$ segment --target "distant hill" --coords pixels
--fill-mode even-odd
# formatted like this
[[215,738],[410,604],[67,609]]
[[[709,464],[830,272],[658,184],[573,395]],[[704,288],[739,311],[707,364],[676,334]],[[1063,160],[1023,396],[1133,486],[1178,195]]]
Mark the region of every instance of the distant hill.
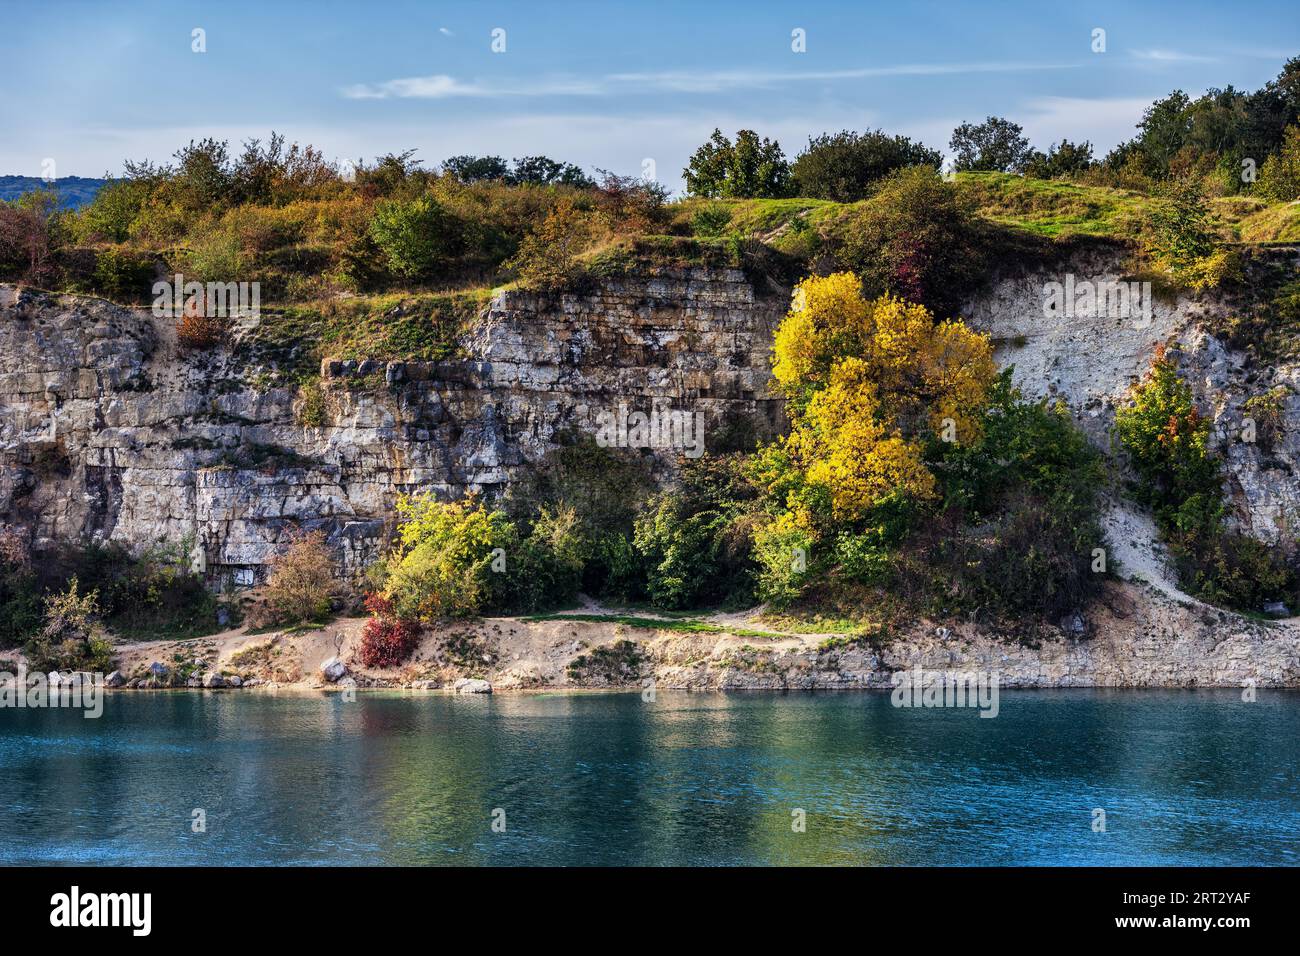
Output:
[[66,209],[77,208],[90,202],[99,190],[109,180],[103,179],[78,177],[74,176],[57,178],[52,185],[39,177],[4,175],[0,177],[0,200],[13,200],[30,191],[41,188],[52,188],[59,194],[61,207]]

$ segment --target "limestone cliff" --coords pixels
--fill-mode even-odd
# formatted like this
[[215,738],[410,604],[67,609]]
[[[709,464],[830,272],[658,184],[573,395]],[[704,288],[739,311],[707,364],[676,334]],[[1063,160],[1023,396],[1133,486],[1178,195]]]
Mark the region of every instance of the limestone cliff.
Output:
[[[195,352],[178,349],[171,321],[90,298],[0,288],[0,520],[35,529],[35,544],[88,537],[142,548],[155,541],[186,542],[211,578],[251,583],[293,527],[324,529],[351,571],[360,568],[382,546],[397,494],[429,488],[447,496],[497,490],[575,433],[595,433],[600,412],[673,407],[704,414],[706,446],[727,421],[744,420],[769,435],[784,424],[768,373],[771,335],[789,303],[780,290],[760,296],[739,269],[649,269],[637,276],[605,280],[580,293],[547,296],[502,290],[458,343],[457,358],[439,362],[323,361],[324,425],[301,426],[298,389],[262,385],[268,378],[253,325],[244,324],[227,347]],[[1155,298],[1142,318],[1084,314],[1045,318],[1043,286],[1069,272],[1080,281],[1124,281],[1124,258],[1114,250],[1092,249],[1063,262],[1015,272],[981,292],[963,310],[967,320],[993,337],[999,362],[1016,366],[1016,379],[1027,395],[1062,397],[1099,445],[1107,446],[1115,407],[1146,368],[1157,342],[1181,342],[1185,367],[1204,406],[1213,409],[1239,525],[1267,542],[1290,540],[1300,514],[1300,431],[1285,426],[1300,413],[1300,362],[1262,367],[1208,332],[1232,305],[1212,297]],[[1266,444],[1239,440],[1245,401],[1283,384],[1281,430]],[[1129,508],[1112,521],[1117,555],[1131,564],[1147,560],[1153,534],[1141,515]],[[644,451],[661,478],[670,471],[676,452],[670,448]],[[1296,249],[1274,251],[1295,268]]]
[[[178,348],[172,322],[91,298],[52,295],[0,286],[0,522],[32,529],[35,545],[88,538],[142,548],[156,541],[185,542],[213,582],[252,583],[295,527],[323,528],[351,571],[361,568],[387,540],[394,500],[403,492],[431,489],[451,498],[468,491],[498,491],[576,433],[594,433],[602,411],[673,407],[705,415],[705,445],[736,419],[772,435],[785,424],[768,372],[772,333],[789,303],[780,290],[760,296],[739,270],[697,268],[605,280],[580,293],[548,296],[501,291],[457,343],[456,358],[438,362],[325,360],[320,370],[324,424],[303,426],[301,390],[274,385],[253,324],[243,324],[226,347],[193,353]],[[756,659],[743,647],[666,635],[645,646],[656,675],[673,686],[878,687],[899,667],[992,666],[1012,685],[1300,683],[1300,630],[1294,621],[1263,624],[1201,606],[1180,592],[1164,571],[1150,518],[1115,494],[1107,527],[1120,578],[1090,615],[1086,640],[1067,632],[1031,650],[967,626],[951,630],[921,621],[887,648],[827,652],[814,636],[765,649]],[[1115,408],[1145,371],[1156,343],[1180,343],[1184,368],[1204,408],[1213,412],[1238,526],[1268,542],[1292,542],[1300,512],[1300,432],[1289,425],[1300,412],[1300,362],[1263,363],[1229,347],[1215,333],[1235,304],[1213,296],[1152,299],[1149,315],[1044,315],[1044,286],[1068,272],[1082,282],[1126,280],[1121,254],[1093,248],[1067,261],[1010,272],[965,305],[963,316],[994,339],[998,362],[1012,365],[1026,395],[1060,397],[1098,444],[1108,449]],[[1266,443],[1242,440],[1246,401],[1281,386],[1279,424]],[[532,686],[560,674],[502,672],[491,675],[505,686]],[[643,451],[657,476],[668,478],[677,453],[672,448]],[[1276,249],[1269,254],[1295,271],[1297,249]]]
[[[172,322],[92,298],[50,295],[0,286],[0,521],[33,528],[36,546],[83,537],[141,548],[158,541],[185,542],[211,579],[251,584],[293,527],[324,529],[350,571],[360,568],[381,547],[398,493],[430,489],[448,496],[503,488],[515,474],[575,433],[595,434],[601,412],[677,408],[704,415],[705,442],[729,421],[745,420],[760,434],[773,434],[782,424],[782,408],[768,387],[771,334],[788,305],[783,296],[760,298],[739,270],[688,269],[606,281],[589,293],[545,296],[503,290],[460,344],[457,359],[436,363],[325,360],[321,368],[325,425],[300,426],[294,388],[267,387],[250,324],[238,328],[229,347],[197,352],[178,349]],[[677,455],[671,448],[650,448],[644,452],[661,476]]]

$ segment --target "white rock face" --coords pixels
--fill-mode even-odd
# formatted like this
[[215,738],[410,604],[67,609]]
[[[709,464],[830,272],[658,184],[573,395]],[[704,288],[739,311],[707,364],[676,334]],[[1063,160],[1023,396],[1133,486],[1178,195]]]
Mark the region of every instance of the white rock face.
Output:
[[493,691],[492,686],[488,681],[480,679],[460,678],[455,681],[453,685],[453,690],[459,694],[491,694]]
[[[1206,331],[1205,323],[1238,313],[1234,305],[1215,297],[1180,297],[1171,302],[1152,297],[1150,315],[1123,317],[1077,314],[1067,319],[1044,316],[1045,285],[1072,275],[1075,282],[1126,282],[1125,258],[1116,252],[1093,251],[995,283],[966,305],[961,314],[974,327],[992,336],[999,366],[1015,365],[1014,379],[1027,397],[1059,398],[1067,404],[1077,421],[1102,448],[1109,451],[1115,411],[1133,385],[1145,375],[1157,344],[1177,347],[1182,374],[1189,380],[1202,411],[1214,419],[1218,451],[1225,458],[1228,480],[1225,486],[1234,504],[1232,520],[1238,528],[1270,544],[1295,537],[1300,523],[1300,431],[1291,424],[1300,420],[1300,363],[1292,361],[1272,366],[1250,361],[1246,353],[1234,351]],[[1282,432],[1272,448],[1242,440],[1245,402],[1282,384],[1291,387],[1282,407]],[[1279,250],[1274,254],[1300,271],[1295,250]]]

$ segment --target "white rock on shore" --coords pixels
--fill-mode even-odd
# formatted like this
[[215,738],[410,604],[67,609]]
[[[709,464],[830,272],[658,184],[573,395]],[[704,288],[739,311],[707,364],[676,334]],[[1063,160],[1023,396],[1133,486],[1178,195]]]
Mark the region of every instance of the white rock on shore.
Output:
[[336,656],[330,658],[320,664],[320,673],[325,680],[331,683],[337,682],[348,673],[346,665]]

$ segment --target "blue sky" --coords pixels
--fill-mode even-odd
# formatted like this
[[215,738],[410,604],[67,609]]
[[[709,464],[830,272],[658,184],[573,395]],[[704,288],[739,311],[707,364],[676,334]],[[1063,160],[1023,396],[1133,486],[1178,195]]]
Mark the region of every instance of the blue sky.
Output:
[[[632,175],[648,169],[675,190],[689,153],[717,125],[730,133],[745,126],[778,139],[792,158],[812,133],[882,127],[944,149],[955,124],[997,113],[1022,124],[1037,146],[1062,138],[1090,139],[1100,152],[1129,136],[1145,105],[1176,87],[1195,95],[1214,85],[1253,89],[1276,75],[1286,57],[1300,54],[1300,14],[1292,2],[1069,3],[873,2],[518,2],[242,2],[0,1],[0,45],[6,59],[0,84],[0,173],[41,175],[43,159],[55,159],[57,176],[119,173],[123,158],[163,160],[190,138],[212,135],[235,142],[276,129],[341,161],[412,148],[429,165],[457,153],[542,154]],[[1106,30],[1106,52],[1091,52],[1093,29]],[[205,30],[207,52],[192,52],[193,29]],[[791,50],[794,29],[806,31],[806,53]],[[494,29],[505,30],[505,53],[491,51]]]

